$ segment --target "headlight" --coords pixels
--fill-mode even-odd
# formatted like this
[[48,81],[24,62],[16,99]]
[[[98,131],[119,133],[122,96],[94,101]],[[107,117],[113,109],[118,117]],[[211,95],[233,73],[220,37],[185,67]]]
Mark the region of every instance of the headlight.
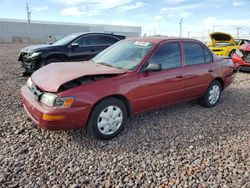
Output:
[[33,85],[31,78],[32,77],[29,77],[26,84],[27,84],[27,85],[31,90],[32,87],[32,83]]
[[49,93],[46,93],[42,94],[42,95],[40,99],[40,102],[46,105],[53,107],[54,106],[54,102],[57,97],[57,95]]
[[33,58],[41,54],[41,52],[36,52],[29,54],[28,58],[29,56],[29,58]]
[[57,95],[50,93],[46,93],[42,94],[42,95],[40,99],[40,102],[51,107],[58,107],[67,108],[71,107],[74,101],[74,97],[58,97]]
[[54,106],[55,106],[67,108],[71,107],[71,105],[72,105],[74,101],[74,97],[58,97],[55,99]]

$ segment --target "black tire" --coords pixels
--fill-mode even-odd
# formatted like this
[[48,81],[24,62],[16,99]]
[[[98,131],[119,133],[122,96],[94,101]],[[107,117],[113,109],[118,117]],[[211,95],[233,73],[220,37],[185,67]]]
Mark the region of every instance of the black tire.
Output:
[[[87,127],[87,131],[88,135],[93,136],[98,139],[104,140],[108,140],[113,138],[119,134],[124,128],[127,118],[127,109],[124,103],[120,100],[116,98],[112,97],[110,97],[99,102],[94,108],[90,116]],[[97,124],[100,119],[102,119],[99,115],[107,108],[111,106],[111,105],[114,106],[118,107],[121,110],[123,119],[121,124],[117,130],[111,134],[103,134],[99,129]],[[111,119],[111,118],[112,117],[108,118]]]
[[228,57],[232,57],[236,50],[232,50],[229,54]]
[[[220,99],[222,90],[222,86],[220,82],[218,80],[214,80],[209,86],[206,92],[203,96],[204,97],[201,97],[199,101],[201,105],[206,107],[208,108],[216,106]],[[219,96],[217,100],[215,101],[217,102],[212,101],[209,99],[210,95],[210,91],[215,87],[213,86],[218,86],[219,90]]]

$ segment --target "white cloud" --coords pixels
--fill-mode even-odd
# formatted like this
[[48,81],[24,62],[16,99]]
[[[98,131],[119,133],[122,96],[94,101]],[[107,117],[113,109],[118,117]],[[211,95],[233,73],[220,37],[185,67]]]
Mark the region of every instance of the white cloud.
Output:
[[83,6],[83,8],[79,8],[78,6],[72,6],[67,8],[66,8],[61,11],[62,16],[63,15],[70,16],[91,16],[98,15],[101,13],[97,10],[93,10],[87,11],[86,10]]
[[167,16],[170,17],[177,16],[181,18],[185,18],[193,14],[188,10],[196,8],[202,5],[198,4],[193,4],[191,5],[178,6],[170,7],[165,7],[161,9],[160,13],[163,14],[167,13]]
[[58,2],[67,5],[81,5],[92,8],[93,9],[109,9],[121,6],[128,4],[132,2],[132,0],[90,0],[92,1],[88,0],[55,0]]
[[246,4],[248,2],[243,2],[239,1],[241,2],[234,2],[232,3],[234,7],[235,6],[240,6]]
[[188,10],[200,7],[202,5],[200,4],[193,4],[189,5],[177,6],[169,7],[165,7],[161,9],[160,13],[174,13],[172,14],[178,13],[185,10]]
[[180,12],[179,15],[180,18],[185,18],[192,15],[192,13],[191,12],[183,11],[185,12]]
[[48,10],[48,6],[44,5],[42,6],[32,7],[33,10],[38,11],[44,11]]
[[162,20],[162,16],[155,16],[155,18],[154,16],[155,20]]
[[191,0],[164,0],[167,2],[165,3],[169,3],[176,4],[190,1]]
[[125,11],[136,9],[142,7],[146,5],[144,2],[138,2],[134,4],[121,6],[117,8],[117,13],[118,13],[127,12]]
[[209,17],[204,20],[204,24],[211,27],[212,26],[214,25],[218,27],[222,27],[231,26],[231,27],[242,26],[250,27],[250,19],[219,19],[215,17]]
[[[146,5],[145,3],[141,1],[134,3],[132,2],[135,0],[90,0],[92,1],[86,0],[53,0],[59,3],[63,4],[67,7],[66,8],[62,10],[62,15],[70,15],[74,16],[89,15],[95,15],[99,14],[103,11],[110,9],[114,9],[115,12],[119,14],[124,12],[142,7]],[[79,8],[77,7],[81,7],[85,10],[84,11]]]

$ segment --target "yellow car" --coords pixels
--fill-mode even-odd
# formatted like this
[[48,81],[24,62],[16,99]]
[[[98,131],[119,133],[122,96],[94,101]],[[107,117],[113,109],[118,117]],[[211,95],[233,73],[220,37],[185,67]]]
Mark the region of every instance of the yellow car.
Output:
[[249,41],[245,39],[238,39],[237,41],[229,34],[221,32],[214,32],[209,34],[212,42],[207,46],[216,54],[222,56],[227,56],[231,57],[235,51],[236,49],[240,49],[240,46],[245,43],[248,43]]

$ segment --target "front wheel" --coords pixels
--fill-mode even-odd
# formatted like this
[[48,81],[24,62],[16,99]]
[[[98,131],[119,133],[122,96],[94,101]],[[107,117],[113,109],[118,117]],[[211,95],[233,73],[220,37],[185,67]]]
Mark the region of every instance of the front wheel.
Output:
[[97,104],[93,110],[89,119],[87,129],[88,134],[97,138],[100,139],[106,140],[111,139],[116,136],[123,130],[125,122],[126,122],[127,118],[127,111],[126,107],[123,102],[118,99],[114,98],[107,98]]
[[209,108],[210,107],[214,107],[218,102],[220,98],[222,90],[222,87],[219,81],[215,80],[209,85],[208,89],[201,99],[200,100],[200,104],[204,106]]

